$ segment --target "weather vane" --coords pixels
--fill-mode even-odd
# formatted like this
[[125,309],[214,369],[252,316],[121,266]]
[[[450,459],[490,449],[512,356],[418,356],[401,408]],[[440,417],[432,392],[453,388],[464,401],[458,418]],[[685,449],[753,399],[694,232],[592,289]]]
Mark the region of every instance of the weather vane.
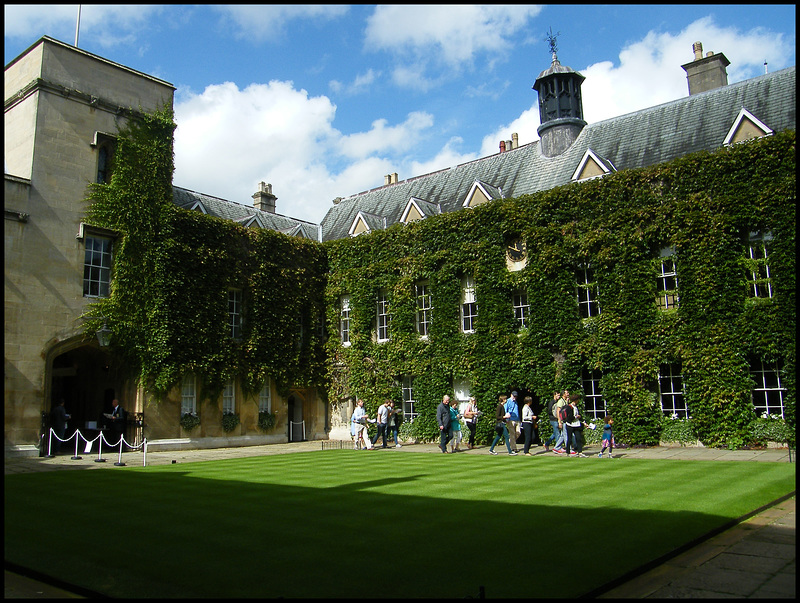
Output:
[[546,38],[549,44],[551,54],[555,57],[557,53],[557,38],[560,34],[560,32],[553,34],[551,26]]

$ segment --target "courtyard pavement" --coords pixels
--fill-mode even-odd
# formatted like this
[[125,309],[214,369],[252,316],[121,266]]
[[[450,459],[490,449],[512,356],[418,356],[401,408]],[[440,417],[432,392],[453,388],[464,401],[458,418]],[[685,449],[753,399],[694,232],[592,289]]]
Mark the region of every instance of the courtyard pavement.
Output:
[[[796,598],[796,498],[794,492],[717,533],[688,545],[668,558],[647,566],[589,595],[590,598],[696,598]],[[752,462],[795,462],[795,451],[786,448],[732,451],[698,447],[616,448],[613,459],[597,459],[592,447],[586,446],[587,459],[575,458],[566,462],[622,462],[634,458],[656,459],[713,460]],[[147,452],[145,465],[149,466],[322,450],[339,444],[335,442],[312,441],[247,447]],[[112,453],[98,463],[99,454],[81,454],[81,459],[73,459],[69,453],[54,458],[5,456],[5,474],[60,470],[98,469],[124,471],[126,467],[143,465],[146,457],[141,449],[121,454],[122,465],[115,465],[121,457]],[[86,598],[87,593],[27,572],[7,565],[5,571],[5,598]],[[398,448],[379,449],[365,454],[394,454],[410,452],[442,454],[436,444],[409,444]],[[513,462],[535,462],[535,457],[548,454],[540,447],[533,447],[533,457],[518,456]],[[488,445],[456,453],[465,455],[488,454]],[[341,442],[342,448],[351,448],[351,442]],[[499,456],[507,456],[503,449],[498,449]]]

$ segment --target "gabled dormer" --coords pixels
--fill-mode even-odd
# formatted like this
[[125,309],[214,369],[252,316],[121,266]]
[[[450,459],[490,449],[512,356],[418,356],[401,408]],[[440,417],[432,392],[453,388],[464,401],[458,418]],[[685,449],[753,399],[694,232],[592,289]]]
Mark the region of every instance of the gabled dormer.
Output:
[[723,145],[729,145],[764,136],[771,135],[773,131],[746,109],[742,108],[725,138]]
[[209,213],[203,204],[200,200],[196,200],[195,202],[190,205],[187,209],[201,212],[203,214],[208,215]]
[[424,219],[431,216],[441,214],[441,206],[437,203],[431,202],[412,196],[406,205],[401,217],[400,222],[406,224],[410,222]]
[[267,228],[262,218],[258,214],[254,214],[235,220],[235,221],[244,226],[248,228]]
[[572,181],[579,181],[601,177],[616,171],[616,169],[611,161],[602,158],[591,149],[587,149],[582,158],[578,166],[572,176]]
[[503,198],[503,194],[502,189],[488,184],[477,179],[471,187],[462,205],[463,208],[473,207],[494,199]]
[[311,240],[320,240],[319,237],[318,227],[312,225],[301,223],[299,223],[289,228],[278,231],[286,235]]
[[382,216],[361,211],[359,211],[354,220],[349,230],[348,234],[352,237],[371,232],[375,230],[381,230],[386,228],[386,218]]

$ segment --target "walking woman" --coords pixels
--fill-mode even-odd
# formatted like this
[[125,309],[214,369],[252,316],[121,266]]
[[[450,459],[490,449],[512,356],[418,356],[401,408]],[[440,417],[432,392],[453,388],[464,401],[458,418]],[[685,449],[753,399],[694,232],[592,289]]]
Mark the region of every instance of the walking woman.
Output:
[[533,414],[532,407],[532,403],[533,401],[531,396],[526,396],[524,399],[524,403],[522,417],[522,427],[524,434],[524,448],[523,452],[525,455],[532,456],[529,450],[531,443],[533,434],[534,426],[537,416]]
[[471,397],[465,410],[464,415],[466,424],[470,432],[469,436],[468,445],[467,445],[469,449],[474,449],[476,429],[478,418],[481,413],[478,409],[475,398]]

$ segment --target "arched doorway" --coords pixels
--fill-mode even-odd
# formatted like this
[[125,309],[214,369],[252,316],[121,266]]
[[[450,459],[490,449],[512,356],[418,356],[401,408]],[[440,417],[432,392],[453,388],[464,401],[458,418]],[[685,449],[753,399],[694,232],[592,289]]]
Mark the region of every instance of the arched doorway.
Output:
[[110,413],[112,408],[111,402],[116,396],[127,410],[133,410],[135,399],[125,400],[121,378],[110,354],[92,342],[78,340],[73,342],[64,342],[50,350],[48,357],[46,382],[49,387],[46,396],[44,410],[48,417],[60,399],[64,399],[66,410],[71,415],[65,435],[68,439],[78,428],[83,433],[102,424],[103,413]]
[[305,428],[303,414],[303,401],[298,399],[294,394],[290,394],[287,405],[288,442],[297,442],[305,440]]

